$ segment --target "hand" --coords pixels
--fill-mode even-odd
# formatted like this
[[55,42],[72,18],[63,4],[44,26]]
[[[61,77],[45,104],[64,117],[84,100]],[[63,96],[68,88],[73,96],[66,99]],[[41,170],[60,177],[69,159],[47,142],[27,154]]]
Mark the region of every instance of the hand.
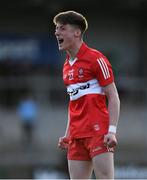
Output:
[[68,148],[69,140],[68,138],[64,136],[65,137],[60,137],[58,143],[58,147],[62,149],[67,149]]
[[117,145],[117,141],[116,136],[114,133],[107,132],[109,133],[105,135],[104,138],[104,144],[109,147],[111,148],[116,146]]

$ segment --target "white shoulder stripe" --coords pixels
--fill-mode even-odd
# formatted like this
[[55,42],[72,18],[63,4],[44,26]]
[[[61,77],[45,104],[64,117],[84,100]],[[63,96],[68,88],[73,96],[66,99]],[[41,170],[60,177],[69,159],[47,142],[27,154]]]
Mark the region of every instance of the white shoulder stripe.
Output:
[[107,79],[106,76],[106,72],[104,71],[106,71],[101,62],[99,58],[97,61],[99,64],[103,74],[104,78]]
[[106,77],[109,78],[110,76],[109,70],[107,65],[105,61],[104,62],[103,58],[100,58],[101,63],[102,63],[106,73]]
[[110,77],[110,73],[107,65],[103,58],[99,58],[98,60],[97,58],[97,61],[99,64],[103,74],[104,78],[106,79]]

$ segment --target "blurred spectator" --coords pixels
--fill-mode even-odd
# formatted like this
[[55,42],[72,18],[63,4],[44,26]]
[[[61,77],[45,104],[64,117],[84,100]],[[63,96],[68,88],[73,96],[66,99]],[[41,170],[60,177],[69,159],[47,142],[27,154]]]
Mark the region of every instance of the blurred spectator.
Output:
[[26,143],[23,145],[30,145],[32,143],[33,133],[34,128],[37,117],[38,111],[37,103],[35,101],[32,96],[28,95],[25,95],[22,99],[18,105],[18,109],[17,109],[19,117],[20,117],[22,128],[23,139],[23,143]]

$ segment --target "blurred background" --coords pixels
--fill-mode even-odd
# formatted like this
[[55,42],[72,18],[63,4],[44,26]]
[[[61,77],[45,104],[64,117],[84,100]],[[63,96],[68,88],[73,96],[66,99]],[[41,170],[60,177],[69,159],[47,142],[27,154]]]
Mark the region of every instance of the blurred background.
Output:
[[62,81],[62,66],[64,62],[65,53],[58,52],[57,43],[54,34],[54,26],[52,20],[57,13],[68,10],[75,10],[85,15],[89,23],[89,30],[86,32],[84,40],[92,47],[97,49],[106,55],[113,66],[115,76],[115,80],[119,93],[121,101],[121,109],[120,120],[118,126],[118,138],[119,142],[116,150],[115,159],[116,168],[115,175],[116,178],[147,178],[147,96],[147,20],[147,0],[94,0],[92,1],[86,0],[2,0],[0,2],[0,178],[6,178],[19,179],[28,178],[32,179],[45,178],[51,179],[62,178],[69,178],[66,159],[66,153],[58,149],[57,145],[59,136],[64,135],[67,119],[67,115],[68,97]]

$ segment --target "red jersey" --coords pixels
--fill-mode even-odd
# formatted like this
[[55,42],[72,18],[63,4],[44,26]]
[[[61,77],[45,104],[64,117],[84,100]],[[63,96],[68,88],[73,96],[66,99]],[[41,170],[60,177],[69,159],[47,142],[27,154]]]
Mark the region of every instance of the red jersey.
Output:
[[86,137],[90,137],[97,134],[106,134],[108,130],[109,122],[109,116],[106,103],[106,96],[104,92],[102,87],[111,84],[114,80],[114,78],[111,65],[107,59],[103,54],[96,50],[88,47],[84,42],[80,48],[79,52],[77,54],[76,58],[71,62],[68,56],[64,64],[63,71],[63,79],[65,84],[67,88],[67,92],[70,96],[69,109],[68,108],[69,114],[69,133],[70,137],[77,138]]

